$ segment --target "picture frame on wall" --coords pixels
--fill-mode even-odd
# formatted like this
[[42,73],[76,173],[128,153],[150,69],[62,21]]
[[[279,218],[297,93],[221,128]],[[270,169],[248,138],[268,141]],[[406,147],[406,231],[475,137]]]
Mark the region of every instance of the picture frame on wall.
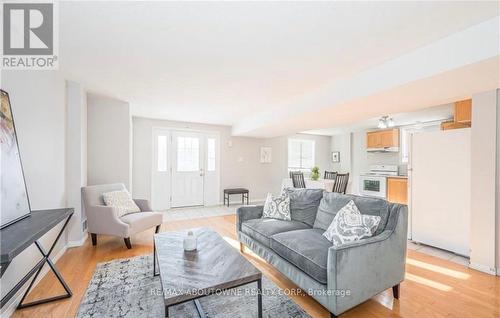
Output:
[[332,152],[332,162],[340,162],[340,152],[336,151],[337,152]]
[[260,152],[260,162],[263,163],[272,163],[272,148],[270,147],[261,147]]

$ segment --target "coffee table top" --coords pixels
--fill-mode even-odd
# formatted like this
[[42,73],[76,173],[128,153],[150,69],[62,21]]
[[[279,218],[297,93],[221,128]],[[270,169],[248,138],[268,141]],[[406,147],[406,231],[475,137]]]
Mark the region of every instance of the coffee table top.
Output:
[[159,233],[154,236],[158,264],[165,305],[168,306],[210,294],[216,291],[232,288],[259,280],[262,275],[260,271],[240,254],[237,249],[228,244],[219,234],[208,228],[191,229],[197,237],[197,250],[190,252],[183,251],[183,240],[189,230]]

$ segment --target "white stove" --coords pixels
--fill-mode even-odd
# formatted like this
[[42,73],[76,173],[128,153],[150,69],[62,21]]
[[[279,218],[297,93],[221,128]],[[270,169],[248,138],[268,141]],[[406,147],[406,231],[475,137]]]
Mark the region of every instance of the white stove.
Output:
[[359,191],[361,195],[375,197],[386,198],[386,194],[387,176],[398,176],[398,165],[370,165],[370,171],[366,173],[360,175],[360,184]]

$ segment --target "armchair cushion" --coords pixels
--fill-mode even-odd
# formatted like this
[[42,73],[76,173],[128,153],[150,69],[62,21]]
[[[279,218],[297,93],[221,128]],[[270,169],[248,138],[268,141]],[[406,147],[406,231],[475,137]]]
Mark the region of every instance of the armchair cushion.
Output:
[[121,221],[129,225],[129,235],[132,235],[136,233],[141,232],[154,226],[160,225],[163,221],[163,217],[162,213],[156,212],[140,212],[136,213],[132,213],[125,215],[120,218]]
[[106,206],[110,206],[116,208],[119,217],[123,216],[130,213],[140,212],[141,210],[137,205],[132,199],[128,191],[124,190],[115,191],[107,192],[102,194],[104,202],[105,202]]
[[275,219],[267,218],[263,218],[259,219],[251,219],[246,221],[242,223],[242,232],[246,234],[252,238],[256,240],[267,247],[270,247],[270,238],[275,234],[290,231],[309,228],[310,227],[301,222],[293,221],[287,221]]
[[303,271],[321,284],[327,284],[327,268],[328,252],[332,245],[323,235],[323,230],[319,229],[306,229],[302,230],[298,230],[281,233],[272,236],[270,241],[271,247],[276,253]]

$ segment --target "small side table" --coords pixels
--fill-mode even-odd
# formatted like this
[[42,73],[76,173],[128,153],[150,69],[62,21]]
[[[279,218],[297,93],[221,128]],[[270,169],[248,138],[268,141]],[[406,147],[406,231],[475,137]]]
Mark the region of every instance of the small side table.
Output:
[[224,206],[226,203],[226,199],[227,201],[227,205],[229,208],[229,199],[230,195],[235,194],[241,194],[242,196],[242,203],[243,205],[246,198],[246,202],[248,206],[249,202],[249,190],[244,188],[231,188],[229,189],[224,189]]

